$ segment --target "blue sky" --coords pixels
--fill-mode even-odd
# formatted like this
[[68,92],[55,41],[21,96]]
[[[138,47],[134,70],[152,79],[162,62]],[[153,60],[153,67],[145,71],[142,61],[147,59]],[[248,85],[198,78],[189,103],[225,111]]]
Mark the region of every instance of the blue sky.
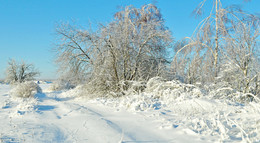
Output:
[[[51,49],[55,46],[55,24],[62,22],[76,21],[77,24],[84,26],[88,25],[89,22],[106,24],[113,20],[113,14],[118,11],[121,6],[133,5],[137,7],[153,2],[153,0],[0,0],[0,79],[4,79],[7,60],[11,58],[18,60],[18,61],[22,59],[28,63],[33,63],[38,68],[41,73],[40,77],[45,79],[56,78],[56,66],[54,62],[55,56]],[[157,0],[157,5],[160,9],[168,27],[172,32],[176,40],[180,39],[183,37],[190,36],[197,25],[202,18],[196,19],[190,15],[191,13],[202,0]],[[260,0],[253,0],[249,3],[245,3],[241,0],[222,0],[223,5],[235,4],[239,4],[247,11],[253,13],[260,13]],[[209,0],[205,6],[205,16],[212,6],[212,0]]]

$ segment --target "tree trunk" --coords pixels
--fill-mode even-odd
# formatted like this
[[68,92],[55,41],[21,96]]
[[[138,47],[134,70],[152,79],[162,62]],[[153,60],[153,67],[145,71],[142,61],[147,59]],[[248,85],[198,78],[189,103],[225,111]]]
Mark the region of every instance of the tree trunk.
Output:
[[219,43],[219,24],[218,26],[219,22],[219,17],[217,16],[219,16],[218,12],[219,14],[218,9],[218,0],[216,0],[216,6],[215,11],[216,9],[216,14],[215,21],[216,27],[215,31],[216,30],[215,45],[214,61],[214,66],[215,70],[214,68],[215,71],[214,76],[217,77],[218,75],[218,59]]

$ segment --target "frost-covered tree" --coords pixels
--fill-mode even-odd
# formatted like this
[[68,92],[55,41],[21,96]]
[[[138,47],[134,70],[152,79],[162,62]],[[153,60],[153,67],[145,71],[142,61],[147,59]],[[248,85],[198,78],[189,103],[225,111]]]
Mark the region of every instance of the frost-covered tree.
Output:
[[6,76],[5,81],[9,83],[17,83],[17,82],[21,83],[27,81],[33,80],[34,78],[40,74],[35,68],[33,64],[28,64],[23,61],[22,61],[19,63],[14,60],[15,59],[11,59],[8,61],[8,65],[6,71]]
[[100,27],[94,32],[91,30],[80,29],[68,24],[59,26],[57,32],[61,39],[61,42],[56,50],[58,56],[57,61],[61,66],[60,67],[62,70],[73,74],[80,75],[81,79],[84,79],[100,90],[111,90],[118,91],[121,83],[126,83],[123,81],[134,80],[147,80],[152,77],[164,74],[165,67],[168,63],[167,54],[167,48],[169,48],[172,40],[170,30],[164,25],[164,21],[159,10],[156,6],[151,4],[145,5],[140,9],[132,6],[128,6],[116,13],[112,22],[107,25],[100,24]]
[[[231,84],[233,88],[237,89],[242,92],[246,93],[251,92],[256,93],[258,86],[258,76],[260,71],[259,68],[259,55],[260,49],[258,39],[260,34],[259,32],[260,28],[259,25],[260,19],[252,15],[251,17],[242,23],[236,23],[234,30],[231,34],[230,39],[226,40],[226,47],[223,53],[224,57],[225,56],[224,60],[226,68],[222,67],[223,71],[222,71],[226,76],[222,74],[220,79],[227,81]],[[226,72],[231,72],[229,71],[233,71],[227,75]],[[226,80],[227,77],[230,80]]]
[[[240,37],[246,36],[248,40],[252,42],[252,43],[256,42],[256,35],[247,36],[249,35],[244,33],[253,28],[252,24],[246,24],[250,21],[256,25],[257,25],[257,20],[249,18],[254,16],[246,14],[238,7],[232,6],[225,8],[222,7],[221,0],[213,0],[213,7],[211,12],[208,17],[202,20],[201,22],[195,30],[193,35],[191,37],[185,38],[186,44],[180,44],[176,46],[176,54],[174,59],[172,63],[174,72],[176,76],[182,75],[187,83],[198,83],[196,82],[204,83],[211,82],[216,83],[219,78],[219,73],[223,70],[223,66],[228,62],[226,58],[228,53],[231,49],[239,51],[235,48],[234,43],[238,43],[233,41],[243,40]],[[203,7],[208,0],[203,0],[199,5],[194,11],[195,15],[201,15]],[[235,54],[243,54],[236,52],[233,57],[239,56]],[[233,43],[233,46],[230,46],[230,43]]]
[[[156,6],[150,4],[144,6],[140,9],[134,8],[133,6],[129,6],[119,12],[115,14],[115,20],[107,26],[102,28],[102,39],[104,39],[104,43],[102,43],[102,49],[103,53],[107,53],[102,57],[103,61],[100,59],[98,65],[102,64],[105,70],[101,75],[97,75],[103,78],[107,78],[107,81],[110,81],[115,85],[121,81],[132,80],[147,80],[155,76],[162,75],[164,67],[167,62],[167,48],[170,47],[171,37],[170,32],[164,25],[164,21],[159,11]],[[104,64],[102,63],[104,60]]]
[[[204,19],[203,19],[195,30],[193,35],[184,39],[188,41],[188,43],[177,50],[173,63],[174,69],[180,65],[177,63],[183,63],[182,67],[185,67],[184,71],[178,71],[181,72],[186,73],[186,82],[193,83],[197,82],[201,82],[204,78],[208,80],[204,82],[213,81],[218,75],[219,69],[220,55],[220,51],[223,46],[223,39],[227,34],[227,28],[225,22],[227,14],[229,14],[227,10],[223,8],[220,0],[213,0],[213,7],[211,13]],[[194,11],[197,16],[202,14],[202,10],[207,0],[203,0]],[[178,54],[182,52],[185,56],[180,58],[181,55]]]

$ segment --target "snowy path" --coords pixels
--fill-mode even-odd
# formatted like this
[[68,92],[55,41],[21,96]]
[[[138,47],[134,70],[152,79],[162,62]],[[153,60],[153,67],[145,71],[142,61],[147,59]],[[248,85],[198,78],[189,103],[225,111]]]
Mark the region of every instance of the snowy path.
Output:
[[[66,141],[73,142],[112,142],[110,143],[119,142],[185,142],[196,142],[196,136],[190,135],[190,138],[179,137],[180,133],[177,131],[172,132],[168,129],[160,129],[160,122],[161,118],[150,113],[148,115],[128,112],[122,109],[118,111],[113,108],[109,107],[99,104],[89,102],[76,100],[66,97],[62,97],[62,94],[53,93],[49,93],[44,97],[37,97],[41,102],[39,103],[39,107],[46,107],[52,110],[49,114],[47,109],[42,118],[47,117],[51,117],[48,123],[52,122],[52,124],[57,125],[63,128],[67,137]],[[44,112],[44,108],[42,109],[37,109],[41,111]],[[198,143],[202,140],[197,139]],[[184,136],[188,137],[188,133]]]
[[120,109],[120,110],[92,102],[83,101],[69,97],[65,97],[61,92],[44,92],[48,85],[42,85],[43,91],[43,94],[37,94],[37,100],[33,99],[15,99],[8,97],[9,86],[5,85],[6,86],[1,86],[0,95],[2,107],[0,113],[1,128],[0,135],[1,142],[69,142],[82,143],[87,142],[94,143],[112,142],[110,143],[125,142],[163,142],[204,142],[199,137],[185,129],[170,127],[165,128],[162,126],[163,118],[158,115],[158,112],[147,112],[133,113]]

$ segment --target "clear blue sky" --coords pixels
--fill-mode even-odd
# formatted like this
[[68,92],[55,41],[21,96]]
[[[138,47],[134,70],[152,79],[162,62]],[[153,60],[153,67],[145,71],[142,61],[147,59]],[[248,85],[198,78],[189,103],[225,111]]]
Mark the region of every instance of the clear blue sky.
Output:
[[[0,0],[0,79],[4,79],[6,64],[8,59],[11,58],[18,60],[22,59],[28,63],[33,63],[38,68],[41,73],[40,78],[56,78],[56,67],[54,61],[55,55],[51,50],[55,44],[55,25],[60,22],[67,22],[73,20],[82,25],[88,25],[88,22],[96,23],[100,22],[104,24],[109,23],[113,18],[113,14],[118,11],[120,6],[132,5],[139,7],[145,4],[152,3],[154,0]],[[196,19],[190,15],[194,9],[202,0],[157,0],[157,5],[160,9],[166,22],[166,24],[172,32],[176,40],[186,36],[190,36],[198,23],[202,19]],[[260,13],[260,0],[253,0],[249,3],[245,3],[241,0],[222,0],[223,5],[236,4],[242,5],[245,10],[254,13]],[[205,8],[205,15],[210,8],[212,0],[209,0]]]

